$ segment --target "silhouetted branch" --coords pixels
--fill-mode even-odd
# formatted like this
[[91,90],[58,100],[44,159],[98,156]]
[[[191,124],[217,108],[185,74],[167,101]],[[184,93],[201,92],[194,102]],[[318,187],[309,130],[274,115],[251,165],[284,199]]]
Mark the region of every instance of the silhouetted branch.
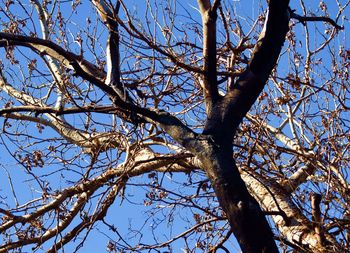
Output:
[[330,24],[335,27],[335,28],[340,30],[344,29],[344,27],[339,25],[332,19],[328,17],[307,16],[303,16],[296,14],[294,10],[289,9],[291,18],[295,19],[299,21],[304,25],[306,25],[306,22],[325,22]]

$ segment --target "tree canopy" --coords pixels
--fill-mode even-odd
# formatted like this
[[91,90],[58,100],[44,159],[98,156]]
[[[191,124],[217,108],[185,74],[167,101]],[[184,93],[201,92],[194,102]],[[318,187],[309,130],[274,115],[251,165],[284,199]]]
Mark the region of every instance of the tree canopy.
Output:
[[142,1],[104,0],[80,1],[3,0],[0,4],[0,151],[0,231],[2,238],[0,252],[73,252],[86,249],[92,243],[102,245],[110,252],[231,252],[239,246],[242,252],[346,252],[350,247],[350,176],[350,90],[349,81],[350,47],[348,35],[350,0],[310,1],[271,0],[267,1],[191,0]]

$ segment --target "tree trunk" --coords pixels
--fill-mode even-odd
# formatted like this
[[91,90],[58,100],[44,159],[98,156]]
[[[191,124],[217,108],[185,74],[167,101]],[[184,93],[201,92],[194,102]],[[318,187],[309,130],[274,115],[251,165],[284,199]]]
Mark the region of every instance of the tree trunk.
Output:
[[257,201],[250,195],[244,182],[241,177],[232,155],[232,145],[221,145],[213,144],[212,137],[210,143],[206,148],[206,152],[203,152],[200,159],[207,174],[212,184],[221,206],[225,212],[233,232],[237,239],[244,253],[278,252],[271,229]]

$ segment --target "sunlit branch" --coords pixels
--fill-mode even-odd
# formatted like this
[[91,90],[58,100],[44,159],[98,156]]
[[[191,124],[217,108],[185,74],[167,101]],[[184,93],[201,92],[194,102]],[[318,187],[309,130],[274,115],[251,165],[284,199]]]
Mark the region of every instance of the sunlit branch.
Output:
[[[2,76],[2,72],[0,70],[0,89],[4,91],[21,103],[26,105],[12,108],[6,108],[0,109],[0,116],[18,120],[25,120],[51,127],[53,129],[70,142],[82,147],[89,148],[95,147],[103,151],[109,148],[119,146],[119,144],[116,145],[115,140],[119,143],[118,138],[111,140],[109,137],[99,134],[91,134],[86,131],[80,130],[72,126],[57,116],[57,115],[62,115],[62,109],[58,109],[44,105],[42,102],[24,93],[17,91],[12,85],[8,84],[6,79]],[[69,113],[88,112],[92,108],[88,106],[84,108],[68,108],[63,110]],[[17,113],[19,112],[34,112],[33,116]],[[43,112],[48,119],[37,117]],[[101,107],[102,112],[109,107]]]
[[[59,67],[59,64],[57,60],[48,55],[47,57],[48,61],[49,68],[55,80],[56,80],[55,85],[58,89],[57,90],[56,108],[63,108],[64,106],[63,94],[65,93],[63,77],[62,79],[62,73]],[[48,21],[49,17],[49,14],[45,7],[37,1],[39,0],[34,0],[32,1],[38,13],[40,23],[41,27],[42,37],[45,40],[49,39],[50,34]]]
[[206,103],[206,110],[208,115],[210,116],[213,107],[216,102],[219,98],[217,78],[217,62],[216,58],[217,56],[216,29],[217,11],[220,1],[215,1],[211,7],[210,0],[198,0],[199,5],[202,18],[203,40],[203,72],[204,70],[203,79],[203,90],[204,96]]
[[[20,246],[31,244],[36,243],[34,244],[39,244],[39,245],[46,241],[55,236],[66,228],[72,221],[81,209],[84,206],[91,196],[93,192],[88,191],[80,194],[77,198],[77,200],[69,211],[64,217],[58,224],[55,228],[47,230],[39,237],[30,238],[26,238],[21,240],[10,242],[6,244],[0,246],[0,252],[6,251],[12,249],[17,248]],[[35,220],[35,216],[34,218],[26,219],[27,220]],[[23,220],[22,223],[24,222]]]
[[[49,211],[56,209],[60,205],[68,198],[70,198],[77,194],[81,194],[88,191],[93,192],[97,189],[116,177],[132,177],[153,171],[172,172],[191,172],[193,168],[193,163],[196,164],[195,159],[189,154],[179,153],[181,154],[167,155],[156,154],[147,149],[136,151],[138,152],[133,155],[134,159],[121,164],[115,168],[111,169],[96,177],[88,181],[86,181],[65,189],[57,195],[48,196],[48,198],[52,198],[53,200],[47,204],[39,208],[34,212],[6,222],[0,226],[0,232],[4,231],[9,228],[21,222],[27,222],[41,216]],[[180,158],[184,159],[179,163],[176,162]]]
[[[320,243],[319,237],[316,231],[310,231],[310,227],[313,227],[311,221],[309,221],[294,203],[290,194],[283,189],[279,184],[270,179],[259,176],[254,172],[249,169],[242,168],[242,176],[250,191],[254,197],[260,200],[260,203],[265,211],[270,212],[276,211],[277,215],[271,215],[271,216],[279,231],[283,236],[283,238],[287,238],[289,242],[294,242],[298,245],[306,250],[317,247]],[[328,234],[324,241],[334,242],[334,238]],[[281,209],[286,215],[279,215]]]
[[108,85],[115,88],[120,98],[130,101],[131,100],[123,85],[121,80],[120,63],[120,38],[118,27],[118,22],[114,21],[118,14],[120,6],[120,2],[118,0],[114,9],[103,0],[101,1],[93,1],[94,4],[101,18],[107,27],[109,31],[107,42],[106,50],[107,74],[105,82]]

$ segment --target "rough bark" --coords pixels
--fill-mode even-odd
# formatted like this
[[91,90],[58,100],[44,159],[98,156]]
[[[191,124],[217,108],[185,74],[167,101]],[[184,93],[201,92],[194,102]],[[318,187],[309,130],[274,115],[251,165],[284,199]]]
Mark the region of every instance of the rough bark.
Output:
[[283,238],[297,247],[304,252],[327,252],[326,248],[329,243],[339,246],[332,235],[328,234],[321,238],[320,237],[315,226],[300,210],[295,204],[292,199],[292,197],[289,192],[284,189],[282,185],[269,179],[255,173],[248,168],[241,168],[240,170],[242,178],[247,186],[249,191],[260,204],[260,205],[266,213],[272,214],[271,217]]
[[212,184],[220,204],[226,214],[232,230],[238,241],[243,252],[247,253],[262,252],[279,252],[273,238],[273,234],[257,201],[250,195],[244,182],[241,178],[238,169],[232,156],[232,146],[221,146],[210,142],[204,153],[200,158],[208,176]]

